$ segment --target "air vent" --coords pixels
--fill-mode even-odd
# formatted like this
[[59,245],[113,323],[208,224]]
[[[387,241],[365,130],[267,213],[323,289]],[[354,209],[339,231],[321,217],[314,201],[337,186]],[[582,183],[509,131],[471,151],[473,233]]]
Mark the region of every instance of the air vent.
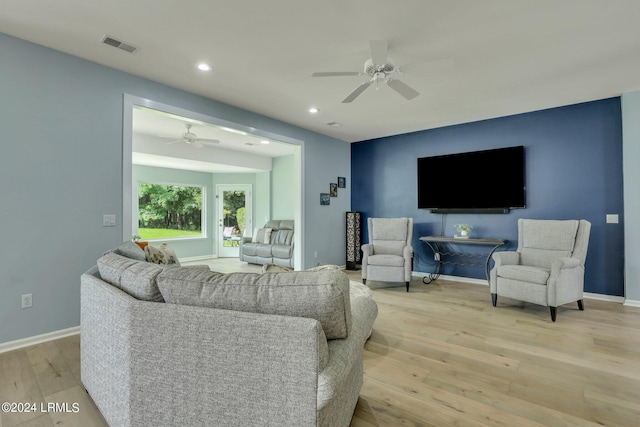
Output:
[[334,121],[331,121],[326,123],[329,126],[334,127],[338,127],[342,126],[342,124]]
[[129,53],[133,53],[138,52],[139,48],[131,44],[126,43],[109,36],[105,35],[102,40],[102,43],[112,46],[125,51]]

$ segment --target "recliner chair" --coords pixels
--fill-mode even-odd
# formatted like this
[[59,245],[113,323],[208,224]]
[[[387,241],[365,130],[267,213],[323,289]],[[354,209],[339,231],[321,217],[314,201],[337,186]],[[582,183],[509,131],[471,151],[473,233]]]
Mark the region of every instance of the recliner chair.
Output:
[[577,301],[579,310],[583,310],[584,267],[588,246],[591,224],[585,220],[544,220],[518,219],[518,246],[516,251],[493,252],[494,267],[490,272],[490,289],[493,307],[497,305],[497,295],[550,307],[551,321],[556,322],[557,306]]
[[369,243],[362,245],[363,258],[362,263],[362,278],[365,285],[367,279],[390,282],[405,282],[408,293],[411,277],[413,252],[411,243],[413,227],[413,218],[368,218],[368,229]]

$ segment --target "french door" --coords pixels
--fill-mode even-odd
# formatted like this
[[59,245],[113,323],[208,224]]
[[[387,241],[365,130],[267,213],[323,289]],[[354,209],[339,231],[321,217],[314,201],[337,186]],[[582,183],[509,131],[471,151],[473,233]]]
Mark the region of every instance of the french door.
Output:
[[217,239],[217,249],[218,257],[238,257],[240,244],[243,235],[251,236],[253,231],[252,220],[252,186],[249,184],[218,184],[216,188],[217,216],[218,228]]

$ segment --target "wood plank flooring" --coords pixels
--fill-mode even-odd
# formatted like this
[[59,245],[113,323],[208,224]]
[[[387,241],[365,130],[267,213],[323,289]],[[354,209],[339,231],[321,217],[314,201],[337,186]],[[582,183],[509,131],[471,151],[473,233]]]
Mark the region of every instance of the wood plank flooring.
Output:
[[[380,310],[372,336],[365,346],[365,380],[351,426],[358,426],[635,426],[640,425],[640,308],[626,307],[618,303],[585,299],[585,311],[579,311],[575,303],[558,308],[557,322],[551,322],[548,308],[499,297],[497,307],[492,307],[487,286],[442,280],[426,285],[414,277],[408,294],[401,284],[392,287],[368,281]],[[356,280],[356,274],[349,272],[351,279]]]
[[[576,303],[559,308],[556,323],[551,322],[548,308],[502,298],[498,298],[498,307],[492,307],[487,286],[442,280],[426,285],[416,276],[408,294],[403,285],[368,282],[380,310],[372,335],[365,347],[365,365],[364,382],[351,427],[393,426],[635,426],[640,424],[640,309],[611,302],[585,300],[585,311],[578,311]],[[0,427],[27,426],[106,426],[105,421],[80,383],[79,339],[76,335],[0,355],[0,402],[35,402],[38,410],[28,413],[0,412]],[[208,264],[219,271],[260,271],[260,267],[229,260],[215,260],[193,264]],[[41,411],[41,401],[68,405],[68,411]],[[360,281],[359,272],[346,272],[351,279]],[[78,404],[79,412],[73,412],[73,403]]]

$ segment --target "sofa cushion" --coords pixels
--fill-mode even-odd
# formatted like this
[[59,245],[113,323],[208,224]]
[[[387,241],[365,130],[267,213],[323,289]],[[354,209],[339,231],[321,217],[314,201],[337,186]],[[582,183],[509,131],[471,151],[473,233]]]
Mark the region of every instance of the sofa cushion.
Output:
[[108,253],[97,260],[97,265],[100,275],[103,280],[120,289],[132,296],[140,300],[148,301],[163,302],[164,300],[158,288],[156,281],[157,276],[163,271],[162,267],[156,264],[135,260],[113,253]]
[[170,265],[174,264],[180,266],[180,263],[174,251],[168,245],[163,243],[158,247],[147,245],[145,249],[145,257],[148,262],[157,264]]
[[293,234],[294,234],[293,230],[279,230],[274,232],[271,239],[271,244],[278,245],[284,245],[291,246],[293,243]]
[[329,270],[313,272],[269,273],[264,274],[250,273],[235,273],[225,274],[208,271],[195,271],[183,268],[173,268],[164,270],[157,278],[158,287],[166,302],[170,303],[259,313],[311,318],[318,320],[322,326],[327,339],[347,338],[351,325],[351,313],[349,291],[349,280],[343,272],[336,270]]

